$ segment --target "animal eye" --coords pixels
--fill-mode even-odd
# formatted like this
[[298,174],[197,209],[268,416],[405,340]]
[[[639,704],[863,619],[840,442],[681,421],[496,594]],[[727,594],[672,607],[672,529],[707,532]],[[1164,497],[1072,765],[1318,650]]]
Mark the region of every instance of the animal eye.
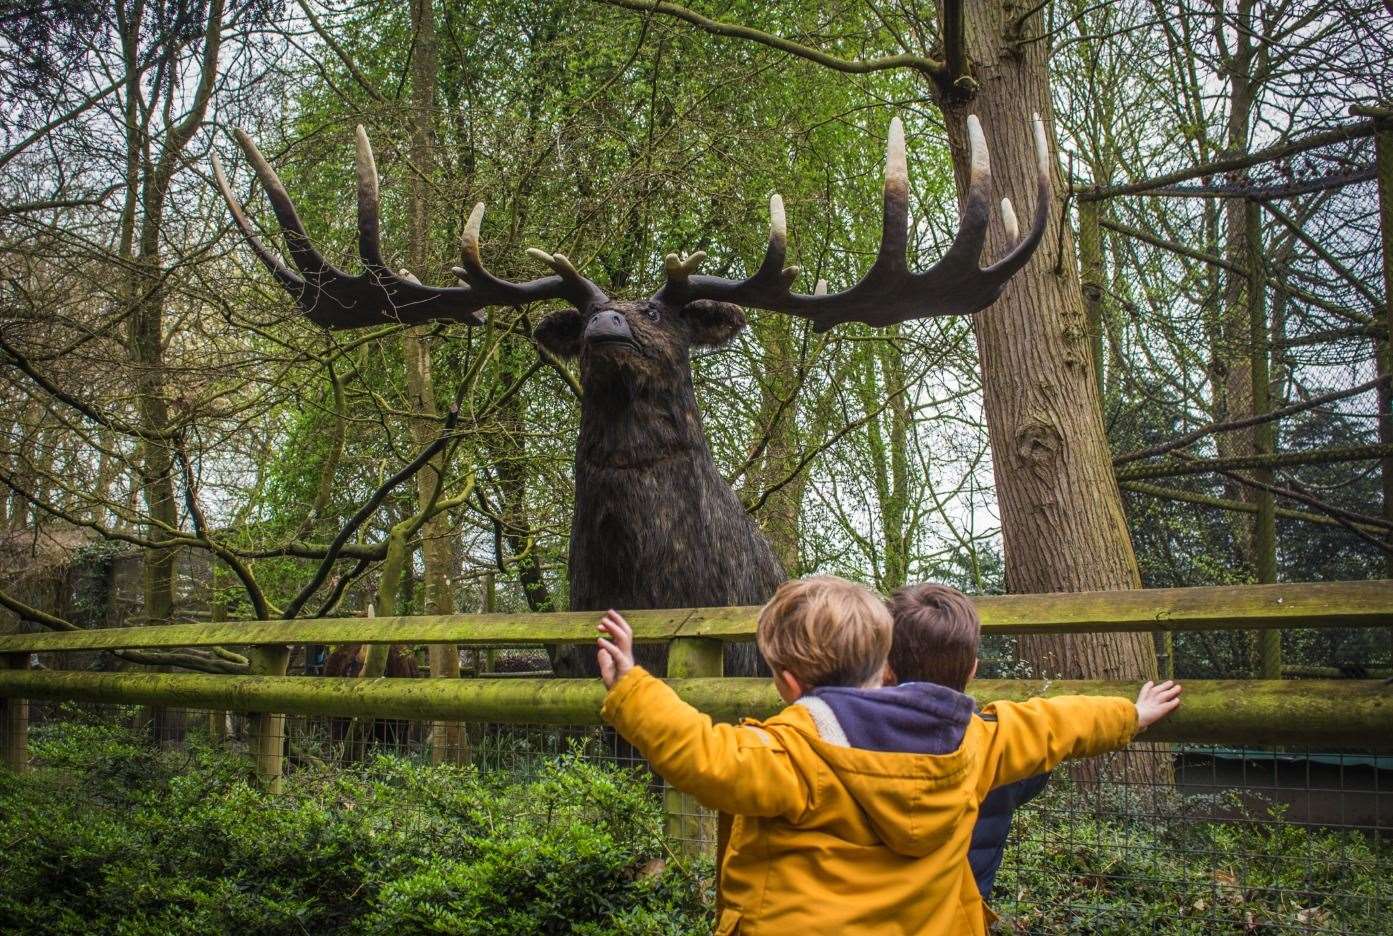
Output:
[[649,306],[646,310],[646,314],[650,321],[657,323],[660,319],[660,310],[655,306]]

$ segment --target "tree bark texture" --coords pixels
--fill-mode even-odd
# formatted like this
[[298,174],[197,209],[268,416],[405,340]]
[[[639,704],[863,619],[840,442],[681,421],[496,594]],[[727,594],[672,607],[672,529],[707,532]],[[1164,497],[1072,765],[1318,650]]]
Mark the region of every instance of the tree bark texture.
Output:
[[[1055,203],[1046,236],[1031,262],[1011,281],[1001,299],[974,318],[983,378],[984,397],[1001,518],[1009,592],[1059,592],[1137,588],[1139,577],[1100,410],[1086,314],[1069,229],[1061,221],[1067,182],[1054,164]],[[967,115],[978,114],[989,145],[995,195],[1021,198],[1034,190],[1035,169],[1030,130],[1032,113],[1040,113],[1053,136],[1045,43],[1008,46],[1005,39],[1012,16],[1000,2],[974,0],[965,7],[968,49],[979,91],[969,103],[943,103],[960,196],[966,191],[968,164]],[[1156,661],[1152,637],[1146,634],[1021,637],[1018,652],[1044,676],[1142,679],[1155,677]],[[1004,229],[997,221],[988,232],[986,257],[1000,256],[1006,248]]]

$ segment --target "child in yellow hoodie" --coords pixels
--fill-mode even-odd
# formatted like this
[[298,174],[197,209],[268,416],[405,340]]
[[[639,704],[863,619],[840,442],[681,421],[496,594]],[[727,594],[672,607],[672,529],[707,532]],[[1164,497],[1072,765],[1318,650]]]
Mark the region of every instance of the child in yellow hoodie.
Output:
[[928,682],[881,688],[893,624],[881,597],[841,578],[816,577],[785,583],[760,613],[756,638],[787,708],[768,720],[717,725],[633,662],[631,629],[614,610],[599,624],[599,666],[608,690],[602,715],[647,758],[655,772],[708,807],[735,816],[719,874],[723,900],[716,936],[811,936],[815,934],[984,934],[986,914],[966,856],[980,802],[992,788],[1049,770],[1065,758],[1088,756],[1117,748],[1178,705],[1179,686],[1144,686],[1135,704],[1124,698],[1070,697],[994,703],[978,715],[971,697]]

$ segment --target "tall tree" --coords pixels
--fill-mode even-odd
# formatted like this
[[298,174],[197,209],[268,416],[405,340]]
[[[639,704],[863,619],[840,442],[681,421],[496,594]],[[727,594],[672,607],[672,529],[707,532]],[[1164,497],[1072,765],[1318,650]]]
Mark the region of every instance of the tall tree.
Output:
[[[434,265],[432,256],[435,165],[436,92],[439,76],[434,0],[411,0],[410,200],[409,204],[408,261],[412,270],[427,271]],[[411,420],[412,433],[418,447],[428,446],[439,430],[427,326],[418,326],[402,333],[408,396],[416,417]],[[421,528],[426,614],[443,615],[454,612],[451,572],[455,562],[455,550],[449,517],[438,513]],[[466,756],[460,724],[434,723],[431,740],[432,757],[437,763]],[[427,512],[440,495],[445,480],[443,451],[417,476],[418,508]],[[461,669],[457,645],[432,645],[429,651],[431,677],[458,677]]]
[[[173,438],[164,369],[166,275],[162,252],[169,193],[186,148],[199,130],[212,98],[218,67],[224,8],[222,0],[209,2],[203,30],[186,32],[190,10],[151,8],[139,0],[131,4],[117,3],[115,12],[125,69],[124,102],[127,171],[125,208],[122,215],[119,257],[128,274],[128,345],[136,376],[141,436],[141,482],[149,520],[148,537],[155,545],[145,553],[145,616],[149,624],[168,623],[173,613],[175,550],[162,547],[179,527],[174,475]],[[175,121],[184,69],[192,69],[195,83],[182,115]],[[153,82],[144,81],[144,58],[152,55],[162,63]],[[155,34],[153,49],[146,37]]]

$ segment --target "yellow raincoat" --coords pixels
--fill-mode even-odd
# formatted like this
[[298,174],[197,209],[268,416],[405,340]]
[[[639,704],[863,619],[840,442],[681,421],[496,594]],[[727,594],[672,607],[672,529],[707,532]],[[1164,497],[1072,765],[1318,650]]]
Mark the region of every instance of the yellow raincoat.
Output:
[[1138,728],[1135,705],[1125,698],[1073,697],[995,703],[971,718],[957,750],[947,754],[883,753],[824,741],[809,709],[797,702],[766,721],[747,720],[741,725],[718,724],[680,699],[665,683],[636,666],[606,695],[602,715],[647,758],[656,773],[709,808],[735,815],[719,875],[723,900],[716,936],[792,936],[876,934],[984,934],[986,914],[966,857],[980,801],[994,787],[1050,770],[1065,758],[1090,756],[1126,745]]

